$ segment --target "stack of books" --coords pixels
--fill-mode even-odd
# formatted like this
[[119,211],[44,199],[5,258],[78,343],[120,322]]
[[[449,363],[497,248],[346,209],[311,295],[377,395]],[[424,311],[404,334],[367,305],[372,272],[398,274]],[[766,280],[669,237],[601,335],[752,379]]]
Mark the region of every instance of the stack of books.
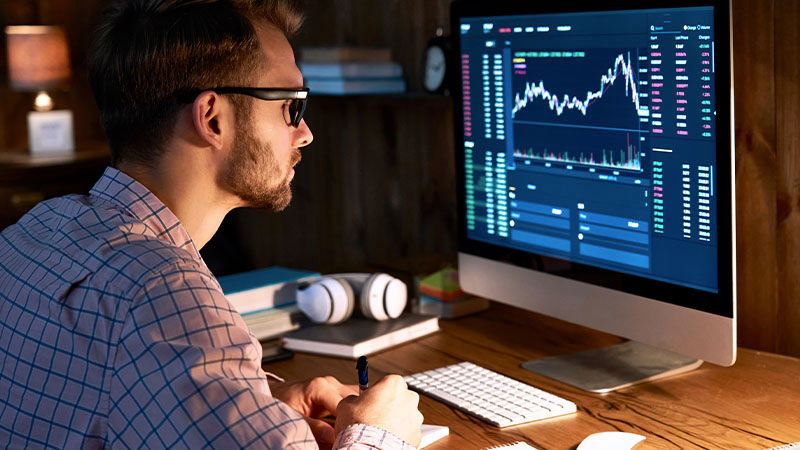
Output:
[[448,267],[422,278],[418,280],[419,301],[413,305],[413,312],[420,314],[432,314],[444,319],[452,319],[487,309],[490,305],[487,299],[466,294],[460,287],[457,270]]
[[231,275],[217,277],[225,296],[241,315],[255,337],[261,341],[279,336],[287,332],[298,329],[305,321],[303,314],[296,305],[296,289],[297,281],[304,278],[319,276],[319,273],[275,266]]
[[391,50],[386,48],[350,47],[304,47],[302,51],[302,57],[300,65],[306,84],[312,94],[343,95],[381,94],[402,93],[407,89],[401,65],[391,59]]

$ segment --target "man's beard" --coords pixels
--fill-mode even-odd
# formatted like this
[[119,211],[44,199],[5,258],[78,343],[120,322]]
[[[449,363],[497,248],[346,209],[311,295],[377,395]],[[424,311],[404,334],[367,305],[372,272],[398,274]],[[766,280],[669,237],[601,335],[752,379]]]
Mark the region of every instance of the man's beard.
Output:
[[280,211],[286,208],[292,199],[290,170],[301,158],[299,150],[294,149],[291,155],[289,168],[281,167],[274,154],[271,145],[265,142],[261,142],[255,137],[249,120],[243,120],[236,138],[231,156],[221,176],[224,184],[230,191],[237,195],[251,207],[276,211]]

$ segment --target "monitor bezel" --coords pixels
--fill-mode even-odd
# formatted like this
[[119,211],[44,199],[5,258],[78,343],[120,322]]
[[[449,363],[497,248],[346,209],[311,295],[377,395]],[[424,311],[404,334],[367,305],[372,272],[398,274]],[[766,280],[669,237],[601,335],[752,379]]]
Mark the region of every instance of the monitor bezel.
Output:
[[461,43],[460,34],[460,18],[465,17],[483,17],[513,15],[526,15],[625,10],[646,10],[709,6],[714,8],[714,33],[716,61],[726,62],[716,65],[715,94],[717,105],[716,124],[717,204],[718,293],[588,265],[529,251],[517,250],[467,238],[464,146],[461,70],[452,70],[451,85],[453,97],[459,232],[459,252],[470,254],[532,270],[562,277],[729,318],[735,318],[735,263],[733,246],[734,222],[733,214],[732,151],[732,62],[730,27],[730,6],[727,0],[659,0],[651,2],[644,8],[640,2],[620,0],[587,6],[580,4],[543,4],[531,2],[474,2],[466,0],[456,0],[451,5],[451,27],[454,49],[450,67],[460,68]]

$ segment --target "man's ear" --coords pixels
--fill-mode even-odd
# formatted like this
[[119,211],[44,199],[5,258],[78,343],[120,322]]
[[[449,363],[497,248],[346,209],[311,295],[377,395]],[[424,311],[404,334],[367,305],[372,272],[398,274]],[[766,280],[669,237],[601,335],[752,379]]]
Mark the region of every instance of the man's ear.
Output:
[[227,109],[226,106],[219,95],[212,91],[205,91],[196,97],[192,105],[192,111],[191,111],[194,128],[200,139],[217,149],[223,149],[223,130],[225,126],[223,118]]

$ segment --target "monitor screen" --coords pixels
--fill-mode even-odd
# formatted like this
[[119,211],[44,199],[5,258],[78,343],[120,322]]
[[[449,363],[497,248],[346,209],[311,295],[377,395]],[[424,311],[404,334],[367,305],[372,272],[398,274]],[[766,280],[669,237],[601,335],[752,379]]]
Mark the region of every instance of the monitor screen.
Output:
[[[564,301],[563,280],[578,282],[585,297],[587,285],[630,295],[628,300],[607,306],[628,311],[633,303],[651,300],[727,319],[724,328],[729,335],[735,308],[733,228],[731,73],[729,11],[727,2],[705,1],[649,2],[643,10],[641,2],[613,1],[578,10],[569,5],[540,5],[535,2],[457,2],[452,9],[459,79],[456,83],[456,134],[460,203],[460,256],[478,256],[462,279],[494,262],[527,270],[498,277],[528,277],[532,271],[562,278],[554,286],[535,278],[527,278],[528,295],[542,299],[511,301],[538,311],[544,303]],[[647,332],[630,332],[612,322],[598,327],[625,336],[664,343],[669,337],[648,338]],[[543,313],[559,310],[558,317],[594,327],[598,324],[570,312],[573,308],[544,309]],[[502,301],[511,294],[471,289]],[[584,298],[579,305],[605,306]],[[521,287],[526,280],[514,280]]]

